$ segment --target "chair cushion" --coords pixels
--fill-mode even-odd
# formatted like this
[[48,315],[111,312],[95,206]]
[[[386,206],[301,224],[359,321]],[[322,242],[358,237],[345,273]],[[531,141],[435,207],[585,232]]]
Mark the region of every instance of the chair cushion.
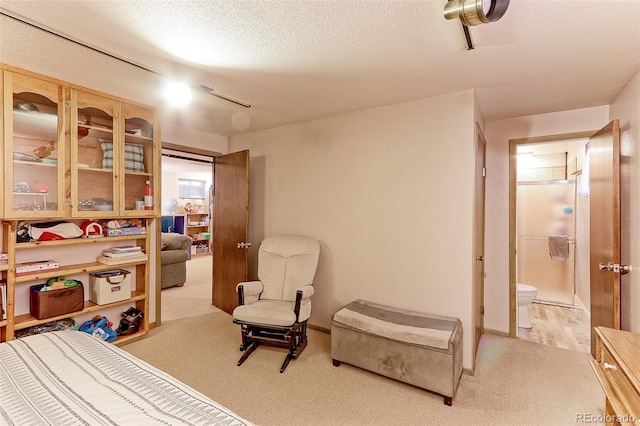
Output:
[[295,301],[297,288],[307,285],[312,285],[319,259],[320,245],[318,241],[310,237],[298,235],[279,235],[266,238],[261,244],[258,257],[258,278],[264,285],[264,290],[260,299]]
[[241,321],[267,325],[288,326],[293,325],[297,319],[294,310],[295,304],[294,302],[274,300],[261,300],[249,305],[241,305],[235,308],[232,314],[234,319]]

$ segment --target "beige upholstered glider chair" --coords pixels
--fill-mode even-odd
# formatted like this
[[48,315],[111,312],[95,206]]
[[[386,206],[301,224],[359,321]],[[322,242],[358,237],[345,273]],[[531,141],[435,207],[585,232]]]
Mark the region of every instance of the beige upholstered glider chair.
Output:
[[239,306],[233,310],[233,322],[241,326],[242,342],[240,350],[245,352],[237,363],[241,365],[258,346],[263,345],[289,349],[279,372],[284,372],[291,359],[296,359],[307,345],[307,321],[311,313],[311,298],[314,293],[313,282],[319,258],[320,243],[311,237],[296,235],[277,235],[266,238],[261,244],[258,256],[258,281],[243,282],[238,284],[236,289],[239,299]]

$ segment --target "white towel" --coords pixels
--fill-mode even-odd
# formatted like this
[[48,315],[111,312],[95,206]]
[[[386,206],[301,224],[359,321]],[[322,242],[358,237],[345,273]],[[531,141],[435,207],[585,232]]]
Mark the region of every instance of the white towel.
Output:
[[568,258],[569,254],[568,237],[565,235],[554,235],[548,237],[549,247],[549,252],[550,256],[553,261],[565,262]]

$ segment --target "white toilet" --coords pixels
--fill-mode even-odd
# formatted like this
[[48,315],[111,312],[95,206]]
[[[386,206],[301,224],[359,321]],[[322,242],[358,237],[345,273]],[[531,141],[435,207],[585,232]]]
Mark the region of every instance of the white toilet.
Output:
[[537,295],[537,288],[533,286],[521,283],[517,283],[518,314],[518,327],[530,329],[532,326],[531,320],[528,308],[528,304],[532,303],[535,299]]

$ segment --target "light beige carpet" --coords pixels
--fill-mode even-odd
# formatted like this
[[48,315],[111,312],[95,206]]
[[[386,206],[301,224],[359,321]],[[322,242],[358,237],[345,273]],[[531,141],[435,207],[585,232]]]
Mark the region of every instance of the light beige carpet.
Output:
[[485,334],[481,340],[475,376],[463,375],[452,407],[445,406],[441,396],[344,364],[333,368],[330,355],[330,335],[309,329],[309,345],[297,360],[293,360],[282,375],[278,372],[286,351],[261,346],[242,366],[238,367],[240,336],[239,328],[225,312],[217,312],[163,323],[142,340],[123,346],[125,350],[164,370],[258,425],[574,425],[587,416],[601,416],[604,412],[604,395],[589,365],[590,355],[519,340]]
[[161,304],[162,322],[183,318],[195,316],[213,312],[221,312],[221,310],[212,305],[212,256],[199,256],[187,261],[187,281],[183,287],[173,287],[162,290],[161,295]]

